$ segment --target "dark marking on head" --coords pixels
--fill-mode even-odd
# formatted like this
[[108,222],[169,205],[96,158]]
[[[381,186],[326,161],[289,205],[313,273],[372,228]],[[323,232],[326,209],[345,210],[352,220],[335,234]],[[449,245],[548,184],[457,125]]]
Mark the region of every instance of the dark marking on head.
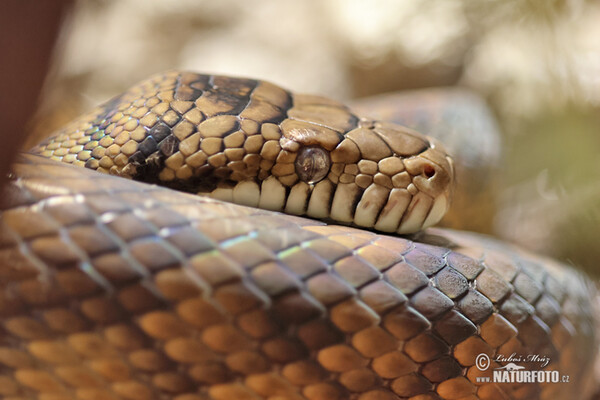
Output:
[[160,142],[170,135],[171,135],[171,129],[168,125],[161,121],[157,123],[149,130],[148,135],[150,136],[158,143]]
[[128,158],[128,162],[137,166],[141,166],[145,164],[146,162],[147,155],[146,155],[141,151],[137,151]]
[[179,144],[179,140],[173,135],[171,135],[166,138],[159,143],[158,148],[161,154],[165,157],[169,157],[178,151]]
[[139,144],[138,149],[144,156],[148,156],[158,150],[158,146],[157,142],[153,136],[148,136]]
[[189,84],[190,87],[196,90],[201,91],[207,90],[210,86],[209,81],[209,76],[207,75],[197,75],[197,79]]
[[194,101],[203,94],[201,90],[197,90],[189,86],[185,85],[180,85],[178,84],[175,89],[174,98],[175,100],[190,101]]

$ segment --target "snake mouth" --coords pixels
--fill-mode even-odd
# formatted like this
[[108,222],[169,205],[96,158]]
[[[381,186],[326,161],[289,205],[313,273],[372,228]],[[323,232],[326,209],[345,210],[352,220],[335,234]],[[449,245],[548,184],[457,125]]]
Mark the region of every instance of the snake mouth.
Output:
[[[341,174],[336,174],[340,169],[340,165],[334,163],[328,176],[316,183],[310,183],[299,181],[292,185],[285,185],[276,176],[270,176],[263,180],[252,178],[237,183],[223,184],[213,191],[207,194],[214,198],[239,204],[298,215],[303,215],[332,222],[372,229],[377,231],[404,234],[412,233],[439,222],[447,210],[451,199],[452,163],[447,159],[445,164],[441,165],[426,158],[427,153],[405,160],[404,170],[390,178],[377,171],[368,180],[362,172],[373,167],[373,163],[361,161],[357,164],[346,166]],[[383,162],[383,171],[387,170]]]
[[338,184],[334,192],[330,216],[332,220],[378,231],[403,234],[412,233],[435,224],[443,217],[449,205],[449,196],[443,194],[433,197],[424,192],[417,189],[415,184],[411,183],[405,188],[387,188],[377,184],[373,184],[363,190],[353,183],[351,184]]

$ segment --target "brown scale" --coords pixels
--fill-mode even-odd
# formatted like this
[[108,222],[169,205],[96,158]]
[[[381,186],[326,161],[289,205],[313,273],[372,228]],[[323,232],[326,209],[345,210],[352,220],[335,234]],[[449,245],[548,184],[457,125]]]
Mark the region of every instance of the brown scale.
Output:
[[[592,380],[595,342],[592,326],[594,289],[580,275],[568,267],[521,252],[516,248],[464,233],[431,229],[420,235],[420,242],[252,209],[131,182],[31,156],[23,156],[14,167],[15,179],[7,188],[0,225],[0,316],[4,334],[0,344],[0,395],[7,399],[160,399],[193,400],[260,399],[533,399],[570,399],[574,390],[584,394]],[[490,370],[480,371],[475,364],[478,354],[493,356],[512,353],[549,355],[549,369],[571,376],[570,384],[498,384],[476,381],[490,375]],[[84,181],[90,183],[78,191],[64,189]],[[505,365],[492,361],[491,368]]]

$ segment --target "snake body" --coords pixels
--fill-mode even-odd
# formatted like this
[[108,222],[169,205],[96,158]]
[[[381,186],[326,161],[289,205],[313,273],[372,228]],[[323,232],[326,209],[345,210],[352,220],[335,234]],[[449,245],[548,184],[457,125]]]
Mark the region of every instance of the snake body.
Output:
[[[180,400],[299,399],[567,399],[575,389],[583,395],[591,390],[595,349],[593,286],[571,268],[475,234],[431,228],[407,238],[373,232],[415,232],[440,220],[451,196],[452,162],[438,143],[399,126],[362,119],[337,102],[318,97],[294,95],[266,82],[201,75],[174,71],[151,78],[71,124],[17,162],[3,196],[0,224],[0,312],[3,330],[0,345],[0,395],[7,399],[175,399]],[[570,382],[498,383],[490,381],[493,370],[509,363],[512,355],[544,358],[516,361],[530,370],[556,371]],[[219,199],[333,221],[339,225],[223,202]],[[486,369],[477,363],[482,353],[491,360]],[[169,189],[209,194],[213,199]],[[110,174],[146,181],[133,182]]]

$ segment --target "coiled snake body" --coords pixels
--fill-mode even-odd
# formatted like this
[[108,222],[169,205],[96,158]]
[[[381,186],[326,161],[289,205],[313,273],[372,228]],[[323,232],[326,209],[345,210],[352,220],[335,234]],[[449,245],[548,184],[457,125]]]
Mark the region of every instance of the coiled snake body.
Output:
[[[179,400],[282,399],[559,399],[591,391],[595,350],[593,287],[573,269],[492,240],[469,233],[430,228],[405,238],[376,232],[413,233],[438,222],[448,207],[452,183],[452,162],[438,143],[402,127],[359,118],[341,104],[320,97],[295,95],[265,82],[172,71],[151,78],[71,124],[16,162],[10,185],[4,191],[0,224],[0,312],[3,330],[0,345],[0,395],[7,399],[175,399]],[[558,371],[561,382],[494,382],[493,372],[512,362],[531,371]],[[174,191],[168,188],[207,194],[214,198],[344,224],[336,225]],[[118,175],[148,182],[141,184],[109,175]]]

